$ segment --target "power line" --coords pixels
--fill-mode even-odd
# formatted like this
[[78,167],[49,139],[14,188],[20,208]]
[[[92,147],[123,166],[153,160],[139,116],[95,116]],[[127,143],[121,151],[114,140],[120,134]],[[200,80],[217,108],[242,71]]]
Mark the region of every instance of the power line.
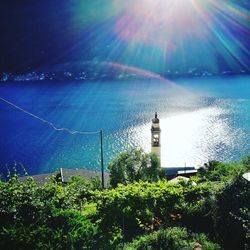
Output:
[[0,96],[0,100],[22,112],[50,126],[56,131],[63,131],[73,135],[84,135],[97,134],[101,132],[99,131],[84,131],[72,130],[68,128],[62,127],[63,128],[56,127],[53,123],[38,116],[24,109],[9,101],[1,97]]
[[22,112],[44,123],[49,125],[50,126],[56,131],[64,131],[69,133],[73,135],[77,134],[80,135],[101,134],[100,135],[101,155],[101,164],[102,182],[102,188],[104,188],[104,162],[103,157],[104,159],[103,152],[103,131],[102,129],[97,131],[84,131],[72,130],[68,128],[63,128],[65,127],[60,128],[56,127],[53,123],[42,118],[26,110],[7,100],[1,97],[0,96],[0,100]]

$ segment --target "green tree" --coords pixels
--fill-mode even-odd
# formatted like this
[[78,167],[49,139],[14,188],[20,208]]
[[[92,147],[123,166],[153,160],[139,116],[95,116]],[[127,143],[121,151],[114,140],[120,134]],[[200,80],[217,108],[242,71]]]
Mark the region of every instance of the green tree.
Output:
[[163,177],[164,173],[160,166],[160,162],[157,156],[153,154],[149,154],[145,153],[142,149],[134,148],[121,153],[109,163],[108,168],[110,172],[110,183],[112,187],[117,187],[118,183],[127,184],[132,183],[139,180],[148,181],[156,181]]
[[198,177],[199,177],[205,181],[224,181],[228,179],[230,179],[234,176],[240,174],[238,173],[243,173],[249,171],[250,169],[250,157],[245,157],[242,161],[241,163],[224,163],[217,161],[210,161],[207,163],[205,163],[203,167],[199,168],[198,173]]

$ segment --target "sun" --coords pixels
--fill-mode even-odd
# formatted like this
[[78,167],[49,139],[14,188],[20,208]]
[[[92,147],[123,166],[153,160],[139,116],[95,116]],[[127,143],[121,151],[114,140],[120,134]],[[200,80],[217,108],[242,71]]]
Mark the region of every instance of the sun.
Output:
[[198,27],[201,23],[196,20],[198,16],[195,9],[190,0],[138,0],[130,3],[129,7],[119,19],[116,24],[115,30],[119,35],[121,39],[132,42],[139,42],[146,44],[156,45],[164,50],[169,49],[174,49],[173,40],[180,33],[184,34],[190,31],[194,32],[201,28]]

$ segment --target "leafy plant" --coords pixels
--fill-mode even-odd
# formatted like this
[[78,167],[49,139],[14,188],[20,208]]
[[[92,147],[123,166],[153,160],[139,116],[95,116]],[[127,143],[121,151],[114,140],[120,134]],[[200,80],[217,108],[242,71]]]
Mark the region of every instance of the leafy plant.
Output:
[[31,176],[24,182],[19,179],[17,173],[11,178],[6,181],[0,181],[0,249],[117,249],[119,245],[125,245],[126,249],[194,249],[195,247],[205,249],[220,249],[218,245],[208,240],[207,235],[212,239],[219,242],[223,249],[248,249],[250,237],[249,231],[250,227],[249,207],[250,201],[249,182],[242,177],[242,173],[249,169],[249,158],[245,158],[241,163],[227,164],[216,162],[212,162],[199,172],[199,176],[189,181],[182,181],[178,183],[171,183],[164,179],[160,180],[158,158],[137,149],[131,155],[127,152],[119,156],[111,165],[115,162],[113,175],[120,174],[116,166],[120,166],[124,171],[121,175],[123,184],[114,181],[116,188],[102,190],[99,178],[87,180],[81,177],[74,177],[66,186],[56,176],[43,185],[38,185]]
[[131,149],[120,154],[109,163],[108,168],[110,172],[110,183],[112,187],[117,187],[118,183],[125,184],[133,183],[133,182],[141,180],[146,181],[156,181],[163,177],[164,177],[164,173],[160,166],[160,162],[157,156],[153,154],[147,154],[141,149],[134,148],[136,149]]
[[203,234],[196,234],[188,233],[187,229],[178,227],[171,228],[161,229],[150,234],[143,235],[136,239],[131,243],[126,245],[125,249],[128,250],[136,249],[139,250],[149,250],[153,249],[166,250],[191,250],[195,249],[214,250],[219,250],[220,248],[218,244],[212,242]]

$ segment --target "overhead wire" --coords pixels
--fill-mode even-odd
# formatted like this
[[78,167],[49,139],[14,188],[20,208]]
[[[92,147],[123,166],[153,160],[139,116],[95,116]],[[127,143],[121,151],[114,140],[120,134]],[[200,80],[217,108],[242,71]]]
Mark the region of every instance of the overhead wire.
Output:
[[0,100],[9,105],[20,111],[21,111],[26,114],[48,125],[54,129],[56,131],[63,131],[73,135],[87,135],[96,134],[100,133],[100,130],[96,131],[84,131],[74,130],[64,127],[58,127],[53,124],[53,123],[34,114],[24,109],[9,101],[1,97],[0,96]]

